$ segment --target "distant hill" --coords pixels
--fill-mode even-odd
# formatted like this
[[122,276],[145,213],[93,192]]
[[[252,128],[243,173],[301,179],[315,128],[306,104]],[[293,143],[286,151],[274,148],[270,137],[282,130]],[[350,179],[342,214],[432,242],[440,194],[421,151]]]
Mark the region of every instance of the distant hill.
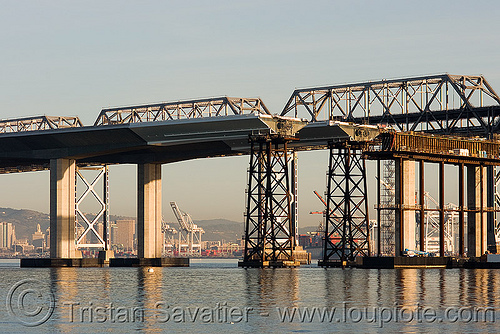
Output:
[[[35,232],[37,223],[40,225],[43,232],[50,226],[50,218],[48,214],[32,210],[22,209],[0,208],[0,222],[10,222],[14,224],[16,229],[16,236],[18,239],[31,238],[31,234]],[[239,222],[220,218],[221,219],[197,220],[194,223],[203,228],[205,232],[202,237],[202,240],[223,240],[236,243],[238,239],[241,239],[244,232],[244,225],[243,221]],[[299,234],[316,231],[317,226],[308,226],[306,227],[299,227]],[[135,217],[131,217],[114,215],[110,215],[110,220],[113,221],[120,219],[136,219]],[[178,224],[169,222],[174,228],[178,229]]]
[[198,220],[194,223],[203,228],[205,232],[202,236],[202,240],[210,241],[223,240],[231,242],[235,242],[239,239],[241,239],[244,232],[244,226],[243,222],[238,222],[225,219],[213,219],[211,220]]
[[[31,235],[35,232],[37,224],[40,224],[43,233],[50,226],[50,218],[49,214],[27,209],[0,208],[0,222],[7,222],[11,223],[15,226],[16,236],[17,239],[31,239]],[[110,220],[113,221],[119,219],[134,219],[136,218],[114,215],[110,215]]]
[[[31,235],[35,232],[37,223],[40,225],[43,232],[50,226],[50,218],[49,214],[27,209],[0,208],[0,222],[9,222],[15,225],[17,239],[31,239]],[[237,222],[225,219],[213,219],[209,220],[199,220],[194,222],[205,230],[205,234],[202,236],[202,240],[223,240],[235,242],[242,237],[243,231],[243,222]],[[110,220],[113,221],[120,219],[136,219],[135,217],[131,217],[114,215],[110,215]],[[177,229],[177,224],[172,225]],[[90,219],[92,214],[89,214]]]
[[42,213],[37,211],[24,209],[0,208],[0,222],[9,222],[15,225],[16,238],[20,239],[27,238],[31,238],[31,234],[35,232],[37,224],[40,224],[42,231],[45,231],[49,226],[50,222],[50,218],[48,214]]
[[316,225],[314,226],[310,226],[300,227],[299,225],[299,234],[306,234],[308,232],[316,232],[318,230],[318,226]]

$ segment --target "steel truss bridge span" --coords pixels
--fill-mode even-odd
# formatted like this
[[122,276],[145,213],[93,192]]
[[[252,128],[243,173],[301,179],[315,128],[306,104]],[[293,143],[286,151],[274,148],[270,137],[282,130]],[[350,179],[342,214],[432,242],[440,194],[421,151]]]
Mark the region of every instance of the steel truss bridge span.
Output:
[[500,130],[500,98],[483,76],[472,76],[443,74],[439,75],[377,81],[299,89],[294,91],[281,113],[282,116],[304,117],[311,122],[326,120],[340,120],[363,124],[385,124],[394,126],[398,131],[421,131],[445,134],[460,133],[479,135],[489,137]]

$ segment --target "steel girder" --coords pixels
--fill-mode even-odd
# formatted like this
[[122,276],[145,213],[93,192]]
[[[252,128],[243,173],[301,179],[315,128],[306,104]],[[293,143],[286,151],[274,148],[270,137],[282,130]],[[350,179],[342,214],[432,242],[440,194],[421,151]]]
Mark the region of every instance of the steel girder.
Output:
[[[108,250],[110,245],[109,222],[109,189],[108,166],[101,166],[97,167],[77,167],[76,172],[76,183],[79,180],[84,184],[86,188],[80,196],[76,198],[75,215],[75,239],[77,249],[82,248],[100,248],[104,250]],[[83,202],[89,198],[91,195],[97,202],[99,209],[97,213],[92,217],[88,217],[80,208]],[[90,170],[98,172],[90,182],[82,172],[86,170]],[[97,189],[100,180],[102,180],[102,192]],[[102,223],[102,231],[99,232],[98,223]]]
[[500,99],[483,76],[468,76],[444,74],[439,75],[401,79],[387,80],[323,87],[300,89],[294,91],[282,112],[281,116],[305,117],[312,122],[323,120],[344,120],[361,124],[392,124],[400,131],[424,131],[448,134],[458,132],[488,135],[500,131]]
[[33,131],[54,129],[76,127],[81,127],[83,126],[81,122],[78,117],[47,116],[43,115],[44,116],[39,116],[22,118],[12,119],[0,120],[0,133],[9,133],[18,132]]
[[288,152],[287,145],[288,139],[276,136],[260,136],[251,138],[251,149],[247,196],[247,207],[246,211],[244,263],[263,263],[267,261],[294,261],[295,235],[295,225],[291,218],[292,213],[291,206],[293,194],[291,190],[289,166],[294,156]]
[[260,98],[242,98],[221,97],[214,98],[172,102],[133,106],[122,107],[103,109],[93,125],[105,125],[144,122],[172,120],[179,119],[204,118],[209,117],[249,114],[271,114]]
[[329,147],[330,153],[326,198],[327,204],[325,237],[322,261],[319,265],[328,266],[333,262],[339,262],[343,264],[348,260],[352,261],[358,256],[370,256],[368,218],[368,211],[366,179],[365,161],[360,149],[355,148],[346,143],[336,144],[331,143]]

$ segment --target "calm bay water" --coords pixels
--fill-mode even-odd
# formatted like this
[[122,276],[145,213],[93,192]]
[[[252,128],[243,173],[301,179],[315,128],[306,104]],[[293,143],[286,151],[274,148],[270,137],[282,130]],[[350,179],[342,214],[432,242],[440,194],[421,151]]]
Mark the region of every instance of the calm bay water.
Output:
[[[62,332],[92,333],[101,332],[162,332],[167,331],[183,333],[264,332],[302,333],[311,332],[408,333],[500,333],[500,270],[434,269],[398,269],[394,270],[324,269],[313,266],[286,269],[238,269],[236,260],[192,260],[190,268],[154,268],[153,273],[146,268],[50,268],[30,269],[17,267],[17,262],[1,260],[1,276],[0,331],[6,333],[20,333],[34,331],[43,333]],[[32,324],[49,311],[51,295],[56,306],[47,321],[33,328],[22,325],[19,319]],[[22,279],[36,279],[25,284],[20,282],[17,290],[11,288]],[[9,315],[8,307],[18,316]],[[24,309],[15,309],[22,302]],[[18,293],[23,287],[27,293]]]

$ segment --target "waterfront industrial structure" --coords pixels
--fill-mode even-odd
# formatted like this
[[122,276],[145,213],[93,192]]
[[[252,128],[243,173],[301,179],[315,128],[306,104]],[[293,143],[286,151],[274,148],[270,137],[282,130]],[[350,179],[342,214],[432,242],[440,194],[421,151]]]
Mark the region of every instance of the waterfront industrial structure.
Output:
[[204,232],[203,228],[196,225],[189,214],[185,212],[180,210],[176,202],[170,202],[171,207],[176,218],[179,224],[177,247],[177,251],[179,255],[191,256],[194,255],[201,255],[202,247],[202,235]]
[[[297,195],[296,152],[302,150],[329,149],[328,179],[325,197],[327,204],[323,255],[320,265],[327,266],[345,265],[357,258],[388,254],[403,256],[406,248],[418,245],[421,251],[425,250],[424,224],[417,224],[417,213],[422,217],[432,209],[425,206],[424,162],[439,164],[438,230],[439,256],[445,256],[446,231],[445,216],[451,209],[459,215],[459,255],[477,257],[494,248],[499,229],[495,218],[498,206],[496,187],[499,178],[493,168],[500,163],[498,133],[500,129],[500,99],[483,76],[460,76],[444,74],[431,76],[302,89],[294,91],[280,115],[272,115],[260,99],[232,98],[226,97],[103,109],[93,126],[83,126],[77,118],[39,117],[0,121],[0,173],[51,169],[51,259],[76,259],[83,236],[90,233],[104,251],[108,251],[107,186],[102,202],[103,235],[97,236],[96,221],[87,220],[77,212],[79,198],[75,199],[75,179],[80,168],[132,162],[138,166],[138,189],[137,246],[139,259],[158,259],[162,252],[161,225],[161,164],[197,158],[249,154],[250,162],[245,219],[245,248],[242,266],[285,266],[298,264],[300,255],[297,232]],[[365,158],[378,160],[377,223],[377,246],[370,246]],[[453,164],[459,167],[459,203],[456,209],[446,208],[444,200],[444,164]],[[419,161],[419,201],[415,199],[415,161]],[[82,234],[75,240],[76,214],[84,221]],[[394,161],[394,169],[385,163],[383,182],[380,161]],[[88,193],[94,194],[92,182],[85,182]],[[389,183],[394,190],[393,197],[382,182]]]

